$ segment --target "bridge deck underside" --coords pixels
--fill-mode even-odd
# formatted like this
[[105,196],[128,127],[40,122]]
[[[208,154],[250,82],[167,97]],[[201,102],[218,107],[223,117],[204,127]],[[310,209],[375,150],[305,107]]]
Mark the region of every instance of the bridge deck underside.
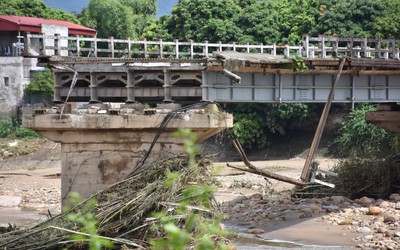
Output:
[[[246,73],[238,74],[241,78],[241,84],[233,84],[230,79],[217,72],[207,72],[206,78],[203,82],[203,100],[222,102],[311,102],[325,102],[336,77],[336,74],[289,74],[259,73]],[[395,102],[400,100],[400,75],[381,74],[379,75],[341,75],[335,90],[334,102],[348,103],[357,102]]]
[[[193,79],[189,77],[184,80],[167,86],[162,79],[151,78],[138,84],[131,84],[130,88],[135,101],[142,102],[161,102],[165,99],[168,91],[168,98],[176,102],[195,102],[201,100],[219,102],[240,102],[244,103],[251,102],[265,103],[290,102],[321,103],[325,102],[335,78],[335,74],[289,74],[267,73],[239,73],[241,84],[236,84],[229,78],[219,72],[201,71],[192,73]],[[342,74],[335,90],[334,102],[346,103],[363,102],[396,102],[400,100],[400,75],[383,74],[375,75],[350,75]],[[97,100],[105,102],[125,102],[128,98],[128,86],[126,82],[127,73],[119,72],[121,81],[105,80],[95,88]],[[89,81],[79,80],[77,85],[72,88],[68,101],[90,101],[93,88]],[[59,84],[58,91],[61,100],[65,100],[70,90],[71,77],[63,84]],[[198,75],[203,75],[199,80]],[[176,71],[175,76],[180,74]],[[156,73],[151,73],[156,76]]]

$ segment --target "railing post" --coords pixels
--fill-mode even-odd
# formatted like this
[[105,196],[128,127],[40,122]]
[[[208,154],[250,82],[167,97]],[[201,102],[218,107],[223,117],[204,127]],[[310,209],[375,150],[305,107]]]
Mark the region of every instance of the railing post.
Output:
[[128,58],[131,58],[132,56],[131,43],[131,39],[129,36],[127,39],[127,44]]
[[381,39],[380,37],[376,37],[375,42],[375,58],[379,58],[383,57],[381,55]]
[[318,39],[319,41],[319,45],[321,52],[320,57],[325,58],[326,58],[326,52],[325,43],[325,39],[324,35],[319,35]]
[[271,46],[273,46],[271,53],[273,56],[276,56],[276,44],[275,43]]
[[115,53],[114,48],[114,37],[110,36],[112,37],[109,37],[108,47],[110,51],[111,49],[111,58],[114,58],[114,51]]
[[208,55],[208,41],[205,41],[205,46],[203,47],[203,51],[205,58],[206,58],[210,57]]
[[143,40],[143,46],[144,44],[143,50],[145,51],[143,51],[145,59],[146,58],[148,58],[147,44],[147,40],[145,37]]
[[395,39],[393,38],[389,38],[389,48],[390,58],[393,59],[399,59],[396,56],[395,50],[396,51],[395,43]]
[[384,48],[384,50],[383,55],[384,59],[389,59],[389,48],[388,47]]
[[348,52],[347,56],[348,56],[352,57],[353,55],[353,37],[349,37],[349,39],[347,43],[347,48]]
[[250,53],[249,41],[248,43],[247,41],[246,46],[246,52],[249,53]]
[[305,33],[302,37],[302,46],[305,53],[305,57],[308,58],[309,56],[309,36],[306,34]]
[[363,52],[361,56],[362,57],[367,57],[367,53],[368,39],[366,37],[362,37],[361,40],[362,40],[361,45],[362,50]]
[[92,56],[97,57],[98,56],[97,53],[98,55],[97,40],[97,36],[96,36],[93,41],[94,51],[94,55]]
[[218,47],[218,51],[222,51],[222,42],[220,41],[218,41],[219,46]]
[[234,41],[232,45],[233,47],[232,46],[233,51],[237,52],[236,51],[236,43]]
[[354,46],[355,56],[356,58],[360,58],[361,56],[361,47],[360,46],[356,46],[355,48]]
[[300,45],[298,45],[297,54],[298,57],[301,57],[302,55],[302,46]]
[[260,53],[263,54],[264,52],[264,47],[263,43],[260,43]]
[[338,57],[338,37],[335,35],[333,35],[332,38],[332,45],[333,55],[334,57]]
[[190,59],[193,59],[194,55],[194,53],[193,40],[188,41],[190,42]]
[[61,54],[61,47],[60,34],[56,33],[58,34],[53,35],[55,36],[54,43],[55,48],[54,55],[60,56]]
[[285,44],[284,54],[286,57],[290,57],[290,52],[289,45],[287,44]]
[[163,45],[162,41],[163,43],[162,39],[159,39],[159,58],[161,58],[162,60],[163,56]]
[[80,51],[81,53],[80,48],[80,36],[78,35],[76,35],[76,56],[80,57],[78,56],[80,56]]
[[179,40],[177,39],[174,40],[175,44],[174,51],[175,55],[175,59],[179,59]]

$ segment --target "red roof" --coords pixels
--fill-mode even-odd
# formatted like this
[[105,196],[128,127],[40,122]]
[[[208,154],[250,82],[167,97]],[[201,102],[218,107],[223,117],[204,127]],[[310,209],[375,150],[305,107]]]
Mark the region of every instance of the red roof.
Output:
[[67,26],[68,28],[68,33],[71,35],[79,35],[96,36],[96,30],[80,25],[66,21],[54,20],[40,18],[30,17],[14,16],[0,15],[0,31],[21,31],[28,32],[41,33],[41,25],[44,24]]

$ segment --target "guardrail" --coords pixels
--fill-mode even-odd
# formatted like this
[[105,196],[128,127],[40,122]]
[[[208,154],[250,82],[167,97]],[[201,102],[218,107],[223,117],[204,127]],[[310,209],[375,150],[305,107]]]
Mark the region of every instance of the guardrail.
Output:
[[241,44],[232,43],[226,44],[220,42],[216,43],[202,42],[183,42],[176,40],[170,42],[161,40],[155,41],[123,39],[116,39],[112,37],[106,38],[88,38],[77,36],[61,36],[59,35],[49,36],[41,34],[31,34],[27,33],[24,39],[24,55],[30,57],[55,56],[105,57],[118,58],[159,58],[180,59],[184,58],[191,59],[212,57],[213,51],[234,51],[246,53],[267,53],[273,55],[280,55],[288,57],[299,56],[312,59],[317,58],[333,58],[343,56],[362,58],[368,58],[399,59],[399,54],[400,40],[390,39],[345,38],[320,36],[316,37],[303,36],[301,45],[293,46],[288,45]]

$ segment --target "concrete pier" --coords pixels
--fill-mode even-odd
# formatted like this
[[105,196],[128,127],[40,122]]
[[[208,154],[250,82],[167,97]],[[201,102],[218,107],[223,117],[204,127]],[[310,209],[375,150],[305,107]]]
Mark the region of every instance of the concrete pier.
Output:
[[[125,108],[114,110],[106,110],[100,105],[89,106],[85,109],[77,110],[73,113],[60,115],[57,108],[35,111],[30,114],[23,114],[23,126],[35,130],[52,141],[61,143],[62,187],[62,199],[64,200],[69,191],[77,192],[86,197],[126,177],[134,168],[148,150],[155,136],[160,124],[167,115],[168,109],[162,106],[156,109],[145,109],[140,112],[134,109]],[[233,126],[233,119],[232,115],[220,112],[214,103],[204,107],[183,112],[174,115],[160,136],[152,151],[146,163],[150,163],[155,160],[183,153],[182,139],[177,138],[172,134],[180,128],[188,128],[198,135],[199,143],[223,130]]]

